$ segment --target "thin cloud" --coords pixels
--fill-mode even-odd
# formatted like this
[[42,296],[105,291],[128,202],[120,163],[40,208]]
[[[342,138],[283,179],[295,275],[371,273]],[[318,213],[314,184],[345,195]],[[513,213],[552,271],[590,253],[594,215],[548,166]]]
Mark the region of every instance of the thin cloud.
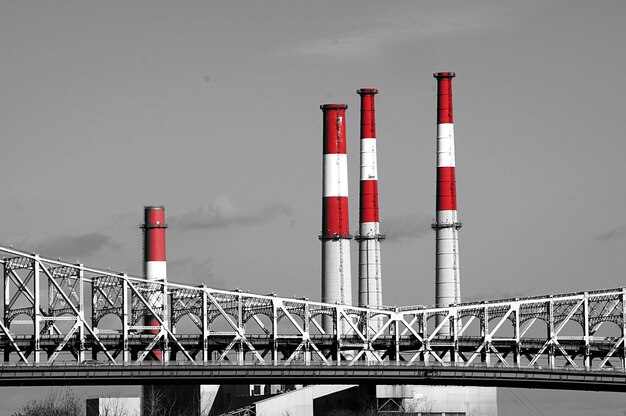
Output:
[[245,210],[237,207],[232,204],[228,197],[220,194],[213,202],[194,211],[181,215],[172,217],[169,222],[180,231],[185,231],[197,229],[223,229],[231,227],[254,225],[262,225],[281,218],[290,218],[292,215],[292,209],[288,205],[280,203],[271,204],[267,204],[256,210]]
[[223,281],[215,278],[212,268],[212,258],[207,258],[199,261],[193,258],[185,258],[183,259],[176,259],[168,262],[168,277],[171,281],[204,284],[220,288],[225,286]]
[[626,238],[626,225],[622,225],[607,232],[596,236],[595,239],[598,240],[603,241],[623,239]]
[[428,7],[417,7],[412,3],[408,5],[390,8],[386,6],[369,18],[367,22],[361,22],[358,28],[339,33],[329,37],[315,39],[302,42],[283,52],[286,56],[299,56],[345,58],[363,57],[382,52],[390,45],[400,43],[482,31],[486,29],[498,28],[503,26],[503,13],[501,8],[489,6],[456,7],[443,9],[439,7],[428,11]]
[[431,234],[431,228],[432,218],[426,215],[417,216],[411,215],[403,215],[401,216],[393,216],[384,220],[383,227],[387,236],[387,241],[394,242],[409,239],[418,239]]
[[26,240],[19,244],[49,257],[66,257],[79,258],[87,256],[107,248],[117,250],[120,248],[119,244],[115,243],[110,236],[99,233],[90,233],[77,236],[58,235],[47,237],[39,241]]
[[496,291],[489,294],[482,293],[480,294],[475,294],[471,296],[464,297],[463,301],[468,303],[472,302],[476,302],[484,300],[494,299],[498,299],[502,300],[507,299],[523,298],[526,297],[531,296],[537,292],[533,292],[534,289],[528,288],[526,289],[514,292],[506,292],[508,291],[500,292]]

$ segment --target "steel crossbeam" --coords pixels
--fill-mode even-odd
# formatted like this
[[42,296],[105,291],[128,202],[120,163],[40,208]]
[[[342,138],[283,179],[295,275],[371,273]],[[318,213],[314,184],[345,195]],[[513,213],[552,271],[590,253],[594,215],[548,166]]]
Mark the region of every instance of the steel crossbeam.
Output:
[[[4,353],[0,366],[25,365],[51,366],[69,363],[106,363],[113,366],[155,366],[144,359],[154,350],[162,350],[163,361],[158,365],[246,365],[279,367],[292,366],[431,366],[472,368],[477,365],[502,368],[593,371],[606,370],[625,372],[626,288],[458,304],[446,308],[414,307],[373,309],[225,290],[161,281],[147,282],[141,278],[46,258],[10,248],[0,247],[4,280],[3,320],[0,324],[0,347]],[[332,321],[332,332],[325,332],[321,324],[323,316]],[[151,328],[143,325],[147,314],[157,322]]]

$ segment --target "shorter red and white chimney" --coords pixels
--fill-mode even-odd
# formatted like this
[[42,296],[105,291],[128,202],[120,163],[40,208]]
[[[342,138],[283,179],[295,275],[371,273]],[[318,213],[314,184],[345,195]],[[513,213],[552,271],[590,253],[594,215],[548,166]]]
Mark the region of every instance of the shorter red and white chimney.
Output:
[[[140,227],[143,229],[144,245],[144,276],[147,281],[167,281],[165,231],[167,227],[165,223],[164,206],[146,206],[144,209],[144,224]],[[159,288],[155,287],[154,293],[147,299],[153,309],[162,310],[163,295]],[[147,332],[155,334],[159,333],[159,329],[160,323],[151,313],[145,316],[145,326],[154,327]],[[153,359],[161,361],[163,357],[162,351],[155,348],[151,353]]]
[[147,280],[167,280],[166,255],[165,232],[167,226],[165,223],[164,210],[164,206],[145,206],[144,211],[145,221],[141,228],[144,230],[144,275]]

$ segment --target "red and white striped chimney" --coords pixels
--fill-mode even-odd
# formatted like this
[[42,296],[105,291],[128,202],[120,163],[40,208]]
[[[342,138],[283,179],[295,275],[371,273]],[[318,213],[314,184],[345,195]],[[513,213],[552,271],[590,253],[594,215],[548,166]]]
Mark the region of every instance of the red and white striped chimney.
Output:
[[[375,104],[375,96],[379,90],[372,88],[364,88],[357,91],[361,98],[360,153],[360,221],[359,234],[355,238],[359,243],[359,306],[363,307],[368,305],[374,307],[382,306],[382,291],[380,241],[385,238],[380,233],[379,214],[376,139]],[[372,328],[377,329],[379,325],[374,324]]]
[[[164,281],[167,279],[166,256],[165,231],[167,227],[165,223],[164,210],[164,206],[146,206],[144,209],[144,224],[140,227],[143,229],[144,245],[144,276],[147,281]],[[160,287],[155,289],[155,293],[150,296],[148,300],[153,308],[161,310],[163,297]],[[152,315],[150,314],[145,317],[145,326],[156,327],[160,326],[159,321]],[[162,351],[158,349],[152,350],[153,359],[162,360]],[[155,328],[148,331],[150,333],[156,334],[160,331]]]
[[144,275],[147,280],[166,280],[167,276],[166,266],[165,231],[167,227],[165,223],[163,206],[146,206],[144,209],[144,215],[145,219],[142,228],[144,231]]
[[[322,244],[322,302],[344,304],[352,304],[351,287],[350,241],[352,237],[349,230],[348,192],[345,113],[348,105],[342,104],[325,104],[320,107],[323,112],[323,196],[322,229],[320,237]],[[333,318],[325,316],[323,320],[323,327],[326,333],[333,333]]]
[[437,187],[436,218],[432,227],[436,232],[436,283],[435,296],[436,306],[444,307],[461,301],[460,286],[458,232],[462,225],[458,220],[457,212],[455,166],[454,133],[452,96],[452,79],[456,74],[452,72],[442,72],[433,74],[438,83],[437,136]]

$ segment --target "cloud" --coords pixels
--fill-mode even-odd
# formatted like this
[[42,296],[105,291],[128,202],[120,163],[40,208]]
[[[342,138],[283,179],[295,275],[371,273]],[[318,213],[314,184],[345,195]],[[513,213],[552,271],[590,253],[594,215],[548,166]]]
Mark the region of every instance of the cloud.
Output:
[[626,238],[626,225],[622,225],[607,232],[596,236],[595,239],[603,241],[612,240],[622,239]]
[[407,42],[475,32],[487,29],[503,27],[503,9],[491,5],[464,7],[455,7],[445,8],[440,6],[431,8],[427,5],[416,8],[414,2],[403,5],[394,7],[385,7],[370,15],[362,17],[357,28],[332,35],[327,37],[304,41],[283,52],[283,55],[300,57],[305,56],[316,57],[349,58],[369,56],[376,53],[382,52],[390,45]]
[[207,258],[199,261],[189,257],[182,259],[176,259],[168,261],[168,280],[176,282],[184,282],[188,284],[204,284],[218,288],[226,287],[223,281],[215,278],[212,268],[212,258]]
[[47,237],[39,241],[26,240],[19,244],[36,251],[47,257],[71,257],[77,259],[94,253],[106,248],[118,250],[120,248],[119,244],[115,243],[110,236],[99,233],[90,233],[77,236],[58,235]]
[[527,288],[522,290],[512,292],[508,291],[496,291],[489,293],[484,293],[476,294],[469,296],[465,296],[462,301],[467,303],[480,301],[487,300],[500,299],[498,300],[521,298],[532,296],[538,292],[533,288]]
[[185,231],[197,229],[223,229],[236,226],[257,225],[265,224],[283,217],[290,218],[292,214],[292,209],[288,205],[280,203],[267,204],[256,210],[245,210],[234,206],[228,198],[223,195],[218,195],[215,200],[206,206],[203,206],[194,211],[184,214],[172,217],[169,221],[171,225],[176,227],[180,231]]
[[387,241],[393,242],[405,239],[418,239],[431,234],[431,228],[432,218],[427,215],[422,215],[418,216],[412,215],[404,215],[400,216],[394,216],[385,219],[383,224],[387,237]]

